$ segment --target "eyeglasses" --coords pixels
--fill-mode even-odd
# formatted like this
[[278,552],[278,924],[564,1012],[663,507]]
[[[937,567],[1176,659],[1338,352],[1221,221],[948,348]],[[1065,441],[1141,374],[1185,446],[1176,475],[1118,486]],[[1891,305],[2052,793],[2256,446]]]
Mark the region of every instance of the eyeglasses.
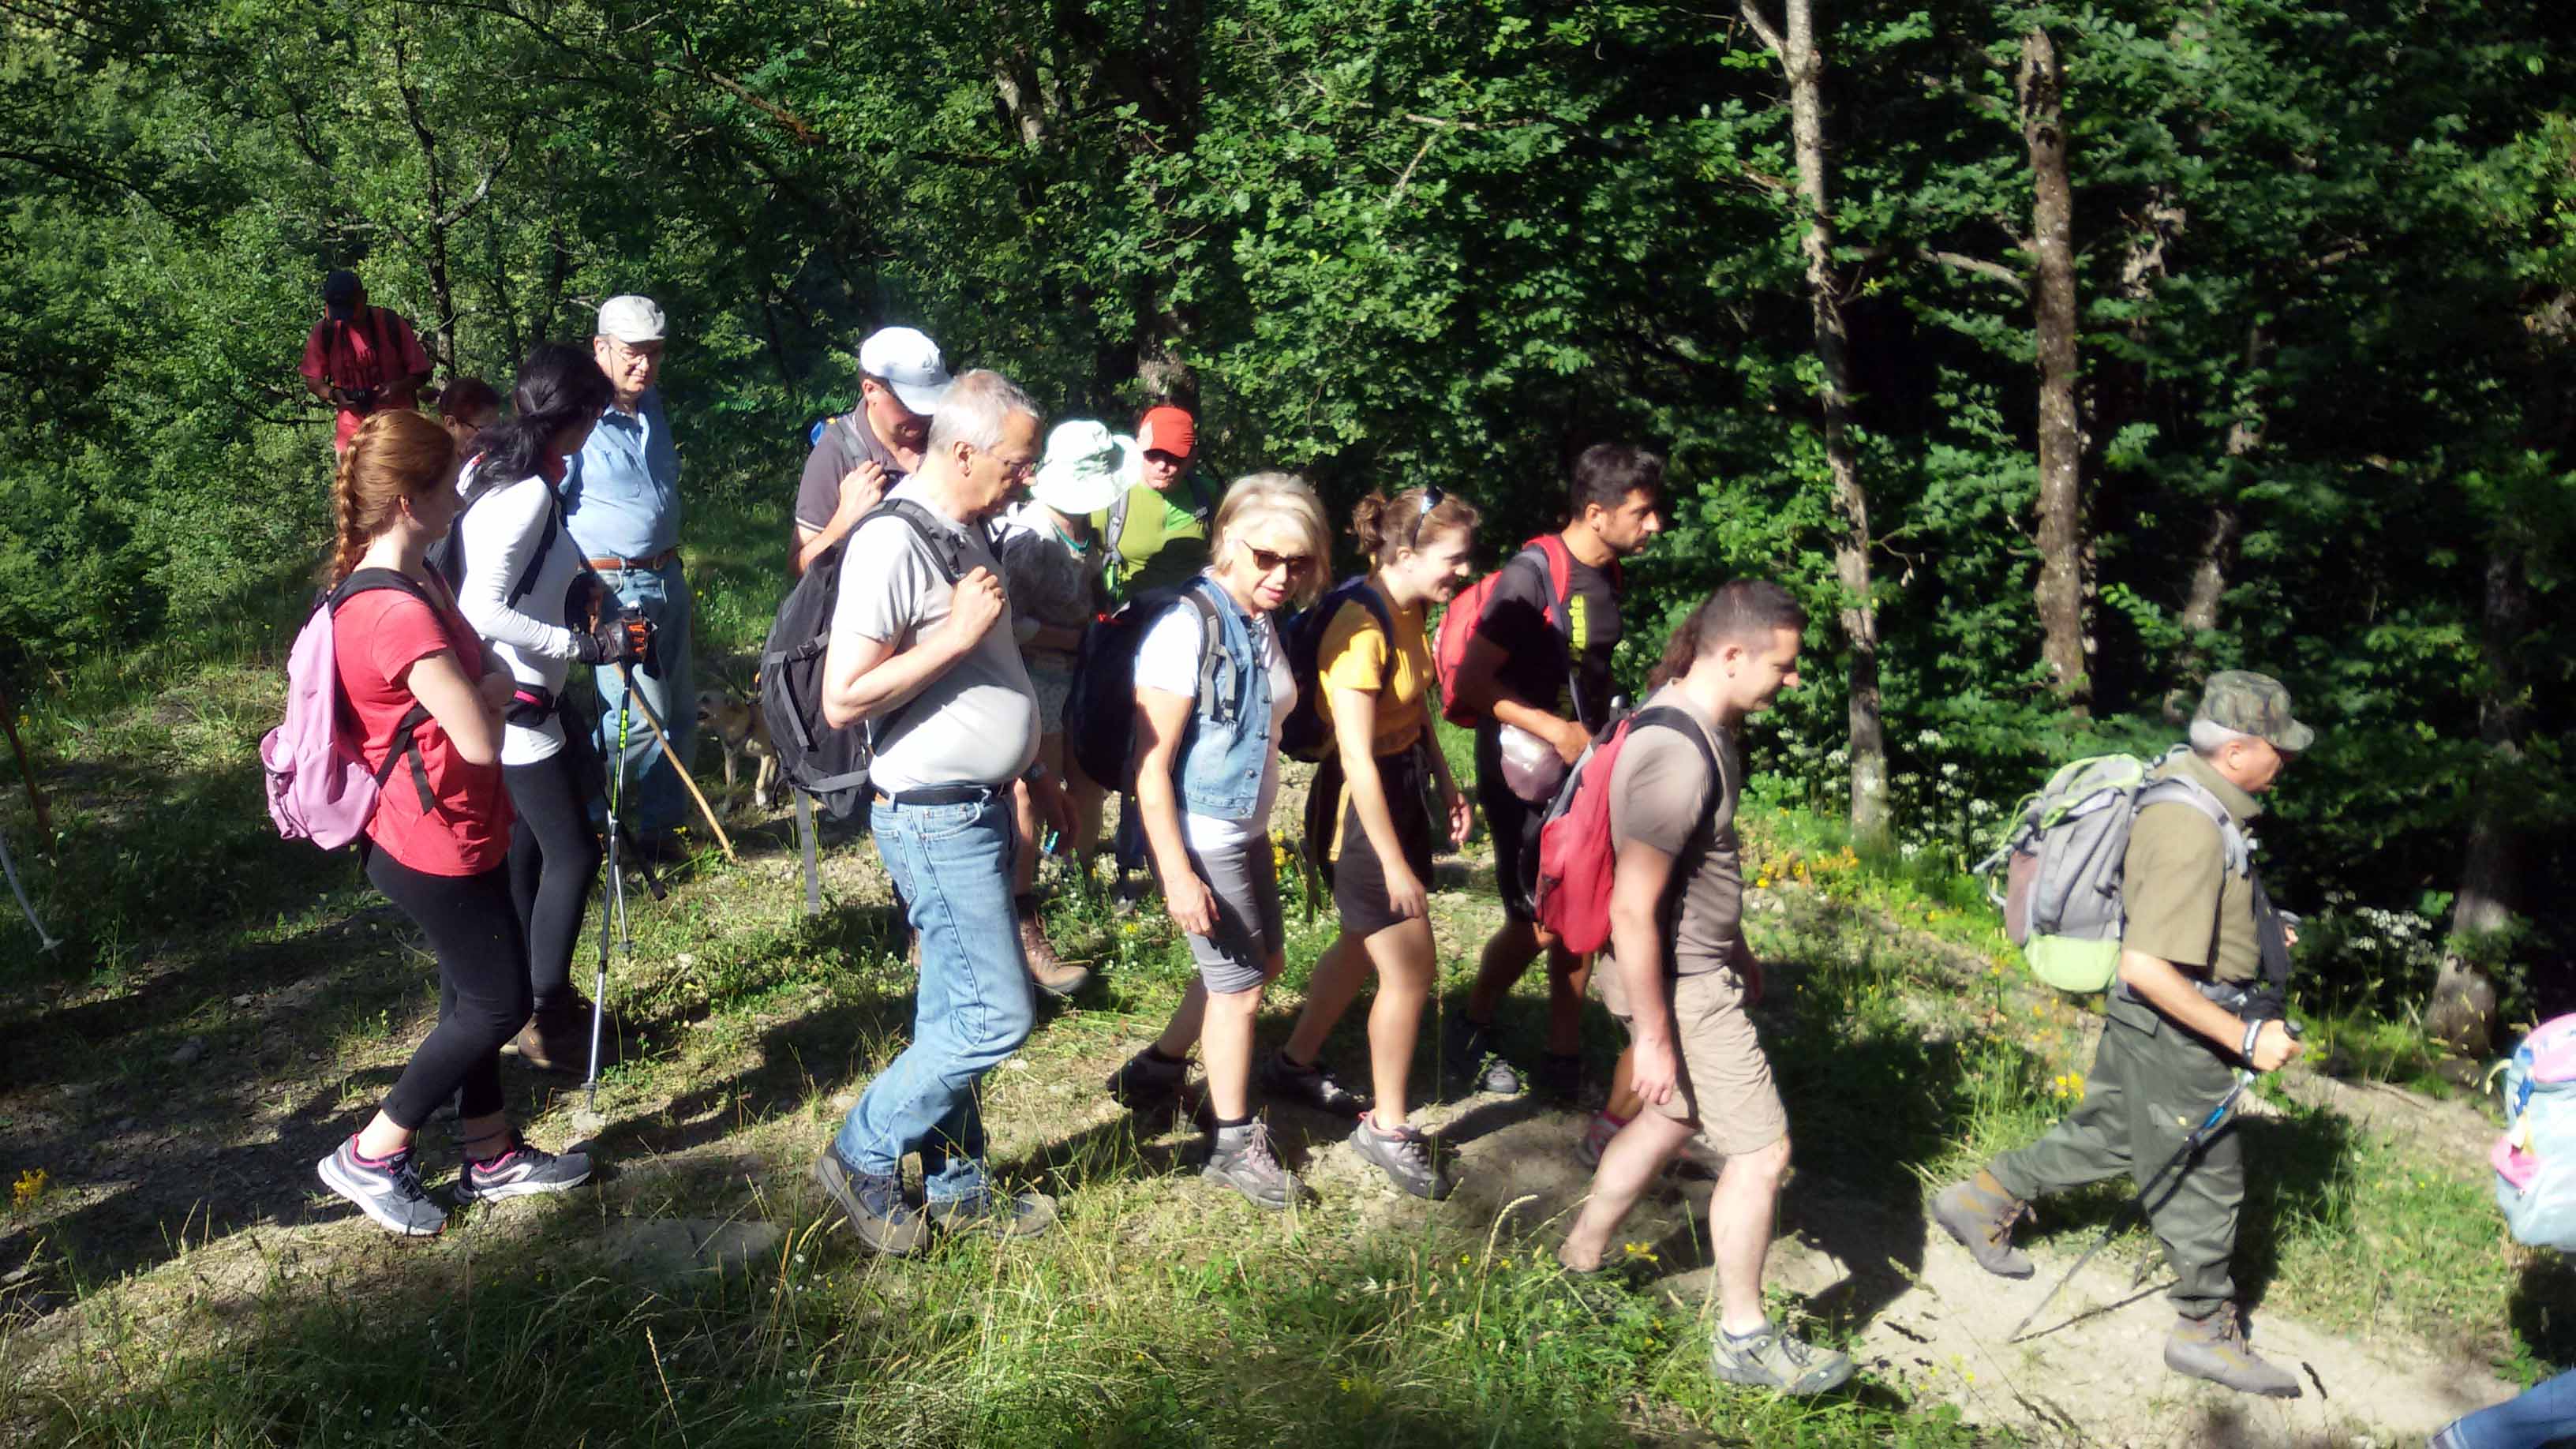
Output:
[[1039,461],[1033,457],[1015,460],[1006,459],[995,453],[985,452],[1000,468],[1006,482],[1015,484],[1027,480],[1036,470]]
[[1423,502],[1412,529],[1408,549],[1414,552],[1420,552],[1420,540],[1424,525],[1445,500],[1445,492],[1435,485],[1425,485],[1422,491]]
[[1315,559],[1309,554],[1276,553],[1246,544],[1245,548],[1259,574],[1266,575],[1284,568],[1291,579],[1302,576],[1314,565]]

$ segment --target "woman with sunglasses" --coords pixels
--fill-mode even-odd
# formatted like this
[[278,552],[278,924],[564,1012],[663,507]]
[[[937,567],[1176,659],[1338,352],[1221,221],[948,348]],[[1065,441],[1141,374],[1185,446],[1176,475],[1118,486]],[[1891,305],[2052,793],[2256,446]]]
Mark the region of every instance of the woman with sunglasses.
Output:
[[1297,689],[1274,618],[1283,606],[1312,604],[1321,589],[1329,525],[1312,487],[1289,473],[1265,472],[1241,478],[1228,491],[1214,516],[1213,562],[1146,632],[1135,660],[1137,762],[1135,800],[1168,910],[1187,935],[1199,973],[1159,1038],[1114,1073],[1107,1090],[1131,1109],[1168,1105],[1178,1097],[1193,1042],[1203,1049],[1214,1140],[1203,1173],[1267,1209],[1287,1208],[1301,1189],[1277,1158],[1251,1102],[1254,1024],[1264,986],[1284,969],[1284,926],[1268,824],[1280,781],[1280,731],[1296,703]]
[[1350,1141],[1355,1151],[1407,1192],[1438,1200],[1453,1186],[1423,1133],[1407,1121],[1407,1082],[1421,1019],[1435,980],[1435,942],[1426,911],[1435,818],[1425,793],[1436,780],[1450,838],[1462,845],[1471,826],[1471,810],[1432,734],[1429,704],[1436,676],[1424,619],[1429,605],[1448,601],[1469,580],[1477,510],[1463,500],[1426,488],[1361,499],[1352,528],[1375,567],[1365,579],[1342,592],[1317,649],[1319,713],[1332,729],[1338,752],[1319,771],[1307,813],[1309,844],[1329,835],[1334,897],[1343,933],[1316,967],[1302,1014],[1287,1044],[1262,1067],[1264,1090],[1334,1113],[1358,1112],[1365,1104],[1318,1068],[1319,1050],[1373,966],[1381,981],[1368,1021],[1375,1105],[1361,1114]]

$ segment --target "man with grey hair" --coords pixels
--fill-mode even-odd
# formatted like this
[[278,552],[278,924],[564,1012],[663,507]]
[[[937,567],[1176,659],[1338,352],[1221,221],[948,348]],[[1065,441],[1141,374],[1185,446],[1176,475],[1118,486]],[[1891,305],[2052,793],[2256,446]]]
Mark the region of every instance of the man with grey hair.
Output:
[[[1071,823],[1061,788],[1038,763],[1038,705],[1017,645],[987,523],[1019,491],[1039,460],[1041,416],[1027,395],[996,372],[975,370],[956,380],[938,406],[918,468],[850,531],[824,657],[823,711],[830,726],[871,731],[871,831],[921,946],[913,1041],[863,1092],[814,1172],[869,1249],[897,1257],[917,1251],[930,1225],[1019,1237],[1045,1232],[1056,1216],[1052,1198],[1001,1191],[988,1177],[977,1083],[1028,1038],[1035,1010],[1013,903],[1014,780],[1026,780],[1043,814],[1069,835]],[[902,1157],[921,1153],[925,1203],[917,1210],[903,1196]]]
[[2283,1003],[2257,977],[2286,978],[2290,937],[2253,867],[2249,826],[2288,762],[2313,744],[2314,730],[2294,718],[2287,688],[2265,675],[2228,670],[2212,677],[2189,733],[2191,751],[2176,752],[2151,772],[2124,858],[2121,891],[2125,914],[2117,981],[2105,1005],[2106,1022],[2081,1105],[2038,1141],[2002,1156],[1935,1198],[1934,1217],[1990,1273],[2028,1278],[2035,1266],[2009,1239],[2032,1200],[2125,1173],[2156,1196],[2142,1205],[2176,1275],[2168,1295],[2179,1315],[2163,1349],[2167,1368],[2248,1393],[2299,1397],[2296,1375],[2253,1353],[2238,1316],[2230,1267],[2245,1186],[2244,1149],[2231,1118],[2175,1173],[2162,1171],[2228,1091],[2238,1068],[2270,1073],[2303,1052],[2282,1018]]

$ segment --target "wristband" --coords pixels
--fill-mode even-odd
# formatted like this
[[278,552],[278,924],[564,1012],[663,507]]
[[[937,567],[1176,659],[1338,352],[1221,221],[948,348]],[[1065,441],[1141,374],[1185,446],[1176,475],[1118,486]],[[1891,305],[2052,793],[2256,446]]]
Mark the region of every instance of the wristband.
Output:
[[2268,1019],[2257,1019],[2249,1022],[2240,1051],[2240,1056],[2249,1066],[2253,1065],[2256,1046],[2262,1029]]

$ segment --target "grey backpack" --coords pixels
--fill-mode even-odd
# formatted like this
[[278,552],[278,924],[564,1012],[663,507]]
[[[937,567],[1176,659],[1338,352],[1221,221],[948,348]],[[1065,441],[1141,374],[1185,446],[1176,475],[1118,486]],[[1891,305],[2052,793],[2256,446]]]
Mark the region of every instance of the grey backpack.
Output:
[[2116,974],[2125,919],[2121,881],[2134,818],[2147,805],[2171,801],[2188,803],[2204,812],[2221,831],[2229,874],[2251,878],[2253,844],[2219,800],[2201,784],[2178,776],[2150,781],[2150,772],[2183,752],[2179,747],[2154,763],[2124,754],[2089,757],[2065,765],[2009,819],[1998,848],[1974,870],[1987,879],[1988,896],[2004,913],[2007,938],[2020,947],[2036,976],[2063,991],[2085,995],[2106,989]]

